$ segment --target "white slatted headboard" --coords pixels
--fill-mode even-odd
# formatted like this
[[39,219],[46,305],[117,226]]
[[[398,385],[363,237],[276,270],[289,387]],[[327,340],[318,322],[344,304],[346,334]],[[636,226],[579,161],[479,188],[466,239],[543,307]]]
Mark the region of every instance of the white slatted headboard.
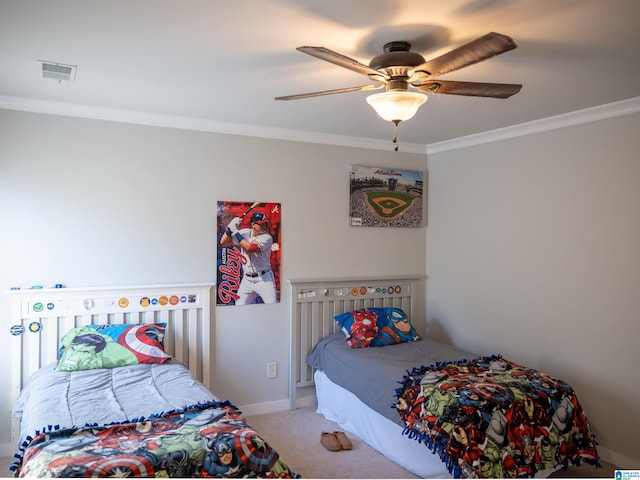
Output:
[[334,316],[345,312],[367,307],[394,307],[401,308],[412,318],[414,311],[414,291],[420,277],[383,277],[377,278],[334,280],[324,279],[290,280],[290,343],[289,400],[291,409],[296,409],[297,389],[313,385],[313,369],[305,364],[306,357],[314,345],[325,336],[337,330]]
[[[11,335],[10,344],[12,379],[10,398],[10,408],[12,409],[23,386],[32,373],[56,359],[61,339],[71,328],[93,324],[134,324],[167,323],[165,335],[165,350],[188,368],[206,387],[210,389],[211,327],[211,284],[193,284],[72,288],[53,288],[10,291],[11,311],[10,321],[5,324],[5,335],[11,327],[13,331],[23,329],[23,334]],[[18,442],[19,422],[12,420],[12,442]]]

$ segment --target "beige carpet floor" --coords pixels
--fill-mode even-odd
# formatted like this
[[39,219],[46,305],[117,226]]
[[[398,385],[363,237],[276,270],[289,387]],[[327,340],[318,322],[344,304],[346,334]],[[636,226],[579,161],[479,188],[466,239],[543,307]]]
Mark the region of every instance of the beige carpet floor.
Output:
[[[417,477],[386,458],[355,436],[347,432],[354,448],[349,451],[330,452],[321,445],[320,436],[322,432],[339,430],[338,425],[326,419],[311,408],[302,408],[297,410],[258,415],[246,416],[247,423],[253,427],[261,436],[277,450],[293,471],[305,478],[327,479],[332,478],[393,479],[411,479]],[[602,462],[603,468],[596,468],[586,464],[580,467],[572,467],[565,471],[555,472],[551,477],[560,478],[614,478],[615,467]],[[11,477],[8,467],[13,458],[5,457],[0,459],[0,478]]]
[[353,444],[353,449],[348,451],[330,452],[323,447],[320,442],[321,433],[339,430],[338,424],[326,419],[311,408],[303,408],[295,410],[245,417],[248,423],[269,443],[274,447],[295,473],[299,473],[304,478],[333,478],[348,479],[352,478],[405,479],[413,479],[417,477],[393,462],[384,457],[367,444],[347,431],[347,435]]
[[13,473],[8,469],[13,459],[12,457],[0,457],[0,478],[8,478],[12,477]]

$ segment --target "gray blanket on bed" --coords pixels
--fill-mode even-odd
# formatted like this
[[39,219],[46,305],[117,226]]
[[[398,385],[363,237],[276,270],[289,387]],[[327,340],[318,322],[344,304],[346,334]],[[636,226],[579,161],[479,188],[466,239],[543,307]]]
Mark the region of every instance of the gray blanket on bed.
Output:
[[21,393],[12,413],[14,417],[21,420],[20,445],[28,435],[33,437],[36,431],[43,431],[46,426],[81,427],[88,423],[102,425],[130,420],[141,417],[147,417],[154,413],[165,412],[187,406],[219,399],[194,378],[186,367],[173,360],[162,364],[140,364],[110,369],[98,369],[73,372],[53,371],[54,362],[42,368],[32,375]]
[[404,426],[393,405],[396,399],[395,394],[405,374],[415,367],[432,365],[438,362],[477,358],[479,355],[445,344],[428,339],[386,346],[354,349],[347,344],[344,333],[337,333],[326,337],[316,344],[306,359],[307,364],[323,371],[332,382],[350,391],[369,407],[397,424]]

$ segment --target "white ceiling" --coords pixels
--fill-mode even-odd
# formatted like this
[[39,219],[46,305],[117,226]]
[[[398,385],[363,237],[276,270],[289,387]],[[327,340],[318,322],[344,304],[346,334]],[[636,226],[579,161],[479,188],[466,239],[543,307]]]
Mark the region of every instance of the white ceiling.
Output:
[[[399,125],[399,143],[422,146],[640,96],[640,0],[143,0],[0,0],[0,107],[86,116],[119,118],[213,129],[220,131],[279,136],[322,137],[343,136],[391,143],[392,124],[379,119],[364,100],[369,92],[348,93],[290,101],[274,101],[275,96],[370,84],[366,77],[294,50],[301,45],[324,46],[366,64],[390,40],[408,40],[427,60],[493,30],[513,37],[519,48],[442,77],[455,80],[524,84],[521,92],[507,100],[433,94],[413,119]],[[40,60],[77,65],[75,81],[61,82],[42,78]]]

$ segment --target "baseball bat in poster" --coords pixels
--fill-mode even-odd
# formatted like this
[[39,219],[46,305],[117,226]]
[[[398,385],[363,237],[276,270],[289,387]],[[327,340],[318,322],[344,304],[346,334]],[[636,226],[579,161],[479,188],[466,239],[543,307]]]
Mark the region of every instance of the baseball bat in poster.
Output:
[[259,202],[254,202],[240,217],[240,219],[242,219],[255,208],[262,204]]

